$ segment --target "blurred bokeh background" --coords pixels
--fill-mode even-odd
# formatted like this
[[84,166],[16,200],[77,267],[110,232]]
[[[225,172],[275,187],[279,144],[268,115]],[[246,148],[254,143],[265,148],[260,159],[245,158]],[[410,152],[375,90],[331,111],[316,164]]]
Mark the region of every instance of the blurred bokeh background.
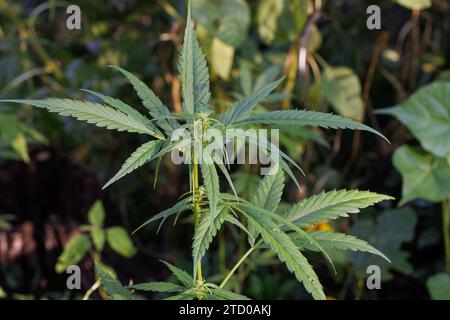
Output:
[[[392,163],[392,154],[402,145],[419,145],[413,133],[393,117],[376,115],[376,109],[398,105],[422,87],[435,81],[449,81],[450,46],[450,3],[445,0],[424,1],[304,0],[193,0],[193,14],[199,39],[211,68],[211,86],[216,110],[224,110],[241,96],[283,75],[287,77],[281,88],[264,103],[267,108],[296,108],[331,112],[350,117],[383,132],[392,142],[387,144],[374,136],[344,131],[293,129],[280,136],[283,149],[303,167],[306,176],[297,175],[303,187],[300,192],[291,181],[283,201],[292,203],[317,192],[339,188],[369,190],[402,198],[403,177]],[[100,188],[118,170],[125,159],[144,141],[137,135],[115,133],[29,107],[0,104],[0,299],[80,299],[95,282],[94,260],[99,260],[114,271],[123,283],[166,279],[169,275],[160,258],[190,268],[191,221],[187,218],[165,224],[157,235],[157,225],[150,225],[131,237],[130,232],[151,216],[171,206],[190,187],[185,169],[164,160],[154,188],[155,164],[148,165],[104,191]],[[62,97],[94,99],[81,89],[89,89],[119,98],[140,109],[139,100],[125,78],[107,66],[116,64],[137,75],[156,92],[173,111],[181,111],[177,58],[181,47],[186,7],[185,0],[133,0],[71,1],[0,0],[0,99]],[[419,197],[399,207],[397,201],[386,202],[346,221],[316,226],[318,230],[342,230],[367,240],[391,258],[392,265],[367,254],[351,253],[333,254],[337,270],[336,276],[320,256],[310,256],[330,299],[429,299],[437,289],[441,295],[450,290],[450,281],[445,272],[442,208],[450,194],[449,182],[442,185],[443,199]],[[271,254],[262,250],[239,272],[231,284],[233,289],[257,299],[298,299],[309,298],[303,288]],[[246,248],[245,236],[231,227],[221,231],[205,262],[206,273],[211,281],[220,279]],[[233,171],[238,192],[244,196],[256,186],[258,168],[246,167]],[[82,290],[66,290],[65,263],[77,261],[82,269]],[[108,240],[101,245],[70,240],[89,229],[91,224],[108,231]],[[382,290],[366,290],[366,265],[375,264],[382,266]],[[366,9],[375,2],[381,9],[381,30],[368,30]],[[81,30],[68,30],[66,9],[72,3],[81,8]],[[91,297],[102,298],[101,292],[94,292]]]

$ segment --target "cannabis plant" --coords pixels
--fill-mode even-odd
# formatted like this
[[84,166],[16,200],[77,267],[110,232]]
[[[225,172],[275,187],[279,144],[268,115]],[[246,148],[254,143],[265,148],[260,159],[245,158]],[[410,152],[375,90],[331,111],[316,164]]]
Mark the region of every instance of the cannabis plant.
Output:
[[[286,174],[298,184],[290,165],[300,169],[296,163],[271,142],[243,136],[236,137],[241,143],[254,146],[264,155],[278,164],[278,168],[262,179],[256,192],[246,200],[236,194],[229,170],[217,154],[206,154],[210,161],[199,161],[198,147],[206,147],[209,141],[204,134],[197,135],[195,139],[181,140],[172,138],[178,129],[206,132],[209,128],[224,132],[230,129],[243,129],[262,125],[272,128],[311,126],[324,128],[364,130],[378,135],[385,139],[380,133],[358,122],[337,115],[303,110],[283,110],[257,113],[255,107],[277,88],[284,79],[278,80],[256,89],[222,113],[217,115],[212,106],[207,63],[194,31],[189,4],[183,45],[179,60],[179,72],[182,84],[183,113],[171,113],[151,89],[131,73],[118,67],[113,67],[128,78],[149,114],[151,119],[120,100],[91,91],[87,91],[102,100],[103,104],[93,102],[51,98],[44,100],[11,100],[7,102],[30,105],[66,116],[70,116],[109,129],[146,135],[149,141],[142,145],[128,158],[115,176],[105,184],[105,188],[148,162],[155,160],[160,163],[163,156],[175,151],[181,151],[189,160],[190,192],[172,207],[152,217],[140,227],[158,220],[162,223],[172,216],[177,216],[186,212],[193,213],[194,233],[192,246],[193,270],[189,273],[170,264],[166,263],[180,283],[154,282],[134,285],[132,289],[172,293],[171,299],[245,299],[241,296],[226,289],[227,283],[242,263],[256,250],[271,250],[315,299],[325,299],[323,288],[314,270],[304,255],[305,251],[319,252],[331,263],[327,250],[356,250],[369,252],[387,258],[366,242],[341,233],[312,231],[307,228],[317,223],[344,217],[390,197],[366,191],[346,190],[322,192],[292,206],[285,212],[278,211]],[[202,272],[202,260],[214,238],[224,223],[231,223],[247,234],[250,247],[219,284],[208,283]],[[138,298],[98,265],[96,269],[106,291],[113,298],[133,299]],[[231,186],[232,193],[220,192],[219,171]],[[225,149],[227,140],[219,147]]]

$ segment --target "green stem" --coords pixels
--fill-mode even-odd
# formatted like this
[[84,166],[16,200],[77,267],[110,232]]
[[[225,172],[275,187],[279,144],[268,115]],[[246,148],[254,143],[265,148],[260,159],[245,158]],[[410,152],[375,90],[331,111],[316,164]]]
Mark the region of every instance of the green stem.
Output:
[[450,273],[450,209],[450,199],[446,199],[442,204],[442,215],[443,233],[445,249],[445,258],[446,270],[449,275]]
[[257,243],[248,250],[233,267],[218,287],[223,288],[229,280],[239,267],[252,252],[256,250],[258,246],[263,242],[261,241],[260,241]]
[[[199,174],[198,165],[194,159],[193,170],[193,196],[194,201],[193,205],[194,223],[194,228],[197,228],[199,223],[200,211],[200,202],[199,204],[200,199],[197,196],[198,191],[199,187]],[[197,280],[200,281],[203,279],[202,274],[201,262],[199,262],[197,269]]]

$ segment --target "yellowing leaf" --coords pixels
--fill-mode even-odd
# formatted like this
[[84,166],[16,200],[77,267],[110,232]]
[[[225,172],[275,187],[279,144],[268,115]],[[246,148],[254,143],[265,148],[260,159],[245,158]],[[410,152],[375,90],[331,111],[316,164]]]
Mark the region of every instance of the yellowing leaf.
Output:
[[229,79],[230,74],[233,63],[235,49],[232,46],[228,45],[218,38],[214,38],[212,44],[211,53],[212,67],[219,76],[225,80]]
[[361,85],[358,77],[351,69],[344,67],[333,67],[329,66],[325,68],[322,77],[322,87],[324,95],[329,104],[341,115],[355,120],[363,123],[364,115],[364,105],[361,93]]

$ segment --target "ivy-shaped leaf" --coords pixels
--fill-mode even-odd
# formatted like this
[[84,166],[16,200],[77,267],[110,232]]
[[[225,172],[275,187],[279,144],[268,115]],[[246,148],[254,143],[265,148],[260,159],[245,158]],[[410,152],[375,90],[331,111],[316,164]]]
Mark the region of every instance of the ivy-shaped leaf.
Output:
[[450,198],[450,166],[447,160],[436,158],[432,155],[423,151],[407,146],[402,146],[395,151],[393,158],[393,163],[395,167],[401,174],[403,178],[402,194],[402,198],[399,205],[403,205],[409,201],[416,199],[423,199],[434,202],[439,202],[444,200]]

